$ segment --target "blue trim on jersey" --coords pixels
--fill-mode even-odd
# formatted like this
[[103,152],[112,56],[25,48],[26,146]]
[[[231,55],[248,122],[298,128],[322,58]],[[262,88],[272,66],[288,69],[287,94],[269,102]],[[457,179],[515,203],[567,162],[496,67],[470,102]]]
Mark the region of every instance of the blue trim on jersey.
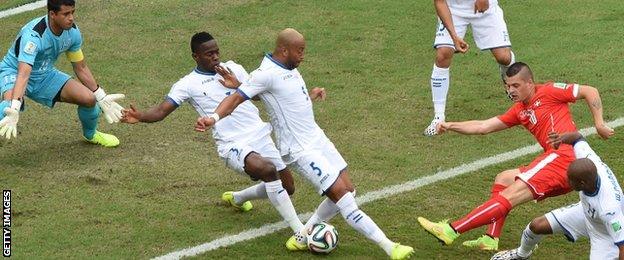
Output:
[[574,146],[579,142],[583,141],[587,142],[585,138],[583,138],[585,137],[581,135],[579,138],[574,141],[573,140],[572,146]]
[[265,55],[266,57],[277,65],[287,70],[293,70],[288,68],[285,65],[274,59],[273,58],[271,53],[266,53]]
[[250,98],[249,96],[239,89],[237,89],[237,92],[242,96],[246,99],[244,100],[249,100]]
[[215,76],[216,74],[216,72],[203,71],[201,70],[197,67],[193,70],[197,73],[202,75]]
[[624,240],[621,241],[617,242],[614,243],[614,244],[619,247],[619,246],[624,245]]
[[550,213],[557,222],[560,227],[564,230],[564,235],[567,239],[567,240],[571,242],[575,242],[576,241],[574,237],[572,235],[560,222],[557,218],[555,214],[551,213]]
[[601,184],[601,181],[599,176],[597,176],[596,185],[595,183],[596,188],[595,192],[591,194],[587,194],[584,190],[583,193],[584,195],[590,197],[595,197],[599,192]]
[[165,100],[168,101],[173,104],[176,108],[180,106],[180,104],[178,104],[175,100],[168,96],[166,96]]

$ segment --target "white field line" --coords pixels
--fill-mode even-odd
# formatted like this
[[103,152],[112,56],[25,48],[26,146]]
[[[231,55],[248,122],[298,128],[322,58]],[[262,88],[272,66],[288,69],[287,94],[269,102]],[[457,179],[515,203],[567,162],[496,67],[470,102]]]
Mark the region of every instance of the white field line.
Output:
[[47,1],[45,0],[40,0],[42,1],[38,1],[27,4],[14,8],[2,11],[0,11],[0,18],[3,18],[18,14],[29,11],[33,10],[47,6]]
[[[496,164],[504,162],[534,153],[539,152],[542,148],[537,144],[535,144],[475,161],[471,163],[465,164],[443,171],[400,184],[389,186],[376,191],[372,191],[357,197],[358,204],[361,205],[381,199],[387,198],[405,192],[411,191],[426,185],[458,176],[464,174],[476,171]],[[213,250],[274,233],[289,226],[283,221],[263,225],[258,228],[247,230],[237,234],[225,236],[209,242],[177,251],[155,258],[153,259],[179,259],[183,257],[195,256]],[[609,126],[613,128],[619,127],[624,125],[624,116],[608,123]],[[596,134],[595,127],[579,130],[585,136]],[[300,219],[306,220],[311,216],[312,212],[299,214]]]

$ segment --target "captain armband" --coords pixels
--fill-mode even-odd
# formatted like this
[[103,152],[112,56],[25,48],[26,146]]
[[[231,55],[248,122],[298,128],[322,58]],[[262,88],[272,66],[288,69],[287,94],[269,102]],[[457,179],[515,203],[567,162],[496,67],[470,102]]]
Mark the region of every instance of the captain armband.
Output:
[[66,52],[66,55],[70,62],[74,63],[82,61],[85,58],[81,49],[76,50],[78,51],[70,52],[71,51]]

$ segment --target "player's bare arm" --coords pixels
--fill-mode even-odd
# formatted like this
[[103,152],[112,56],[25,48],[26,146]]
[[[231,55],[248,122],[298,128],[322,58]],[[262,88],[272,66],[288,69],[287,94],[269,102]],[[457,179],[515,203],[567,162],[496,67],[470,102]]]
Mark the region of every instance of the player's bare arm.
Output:
[[309,96],[312,101],[324,101],[326,98],[327,93],[326,92],[325,88],[315,87],[309,91]]
[[150,123],[157,122],[162,120],[165,118],[177,108],[171,102],[165,101],[160,104],[151,108],[145,112],[137,110],[135,106],[131,104],[129,109],[123,109],[123,116],[121,122],[132,124],[139,123],[137,122]]
[[449,34],[453,40],[455,47],[456,51],[463,53],[467,52],[470,46],[461,38],[457,34],[452,20],[452,16],[449,8],[447,4],[446,0],[434,0],[434,4],[435,6],[436,12],[442,23],[445,27],[449,33]]
[[94,77],[89,68],[84,60],[81,60],[76,62],[72,62],[72,66],[74,71],[76,75],[83,85],[90,89],[92,91],[96,91],[98,87],[98,86]]
[[221,119],[229,115],[233,112],[235,108],[246,100],[240,93],[237,92],[231,95],[230,95],[223,100],[215,110],[215,112],[209,116],[205,117],[199,117],[196,122],[195,127],[195,131],[203,132],[210,127],[214,126],[215,123]]
[[475,120],[459,122],[443,122],[438,125],[439,129],[437,130],[441,133],[448,131],[452,131],[463,134],[470,135],[474,135],[479,134],[483,135],[503,130],[509,127],[496,117],[491,118],[486,120]]
[[604,121],[603,116],[603,108],[601,100],[599,93],[597,89],[591,86],[581,85],[579,87],[579,91],[577,99],[585,99],[586,102],[592,114],[597,132],[602,139],[607,139],[614,134],[614,130],[607,126]]
[[489,9],[489,0],[476,0],[475,3],[474,9],[474,13],[483,13]]
[[551,132],[547,135],[549,135],[549,140],[546,142],[551,145],[553,148],[558,149],[561,143],[569,144],[573,144],[583,136],[578,132],[572,132],[564,133],[560,134],[556,132]]
[[25,94],[25,90],[29,80],[32,71],[32,67],[30,64],[23,62],[19,62],[18,66],[18,70],[17,77],[15,83],[15,85],[12,91],[12,96],[10,99],[16,100],[17,99],[21,100]]

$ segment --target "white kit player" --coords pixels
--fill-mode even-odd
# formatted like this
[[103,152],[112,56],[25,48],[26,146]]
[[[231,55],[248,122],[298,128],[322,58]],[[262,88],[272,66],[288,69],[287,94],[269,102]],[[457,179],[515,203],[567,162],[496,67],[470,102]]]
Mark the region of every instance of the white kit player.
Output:
[[[271,126],[260,119],[258,110],[249,100],[241,104],[231,116],[215,125],[212,132],[217,145],[218,154],[225,162],[226,166],[235,171],[249,176],[254,180],[263,181],[240,192],[227,192],[222,195],[222,199],[243,211],[251,210],[252,204],[247,200],[264,198],[268,198],[273,205],[294,231],[299,231],[304,225],[298,218],[289,196],[294,190],[292,178],[270,136]],[[246,80],[249,75],[242,66],[231,61],[220,63],[219,48],[215,39],[208,32],[201,32],[194,35],[191,40],[192,55],[197,65],[193,71],[174,84],[166,98],[162,103],[145,111],[139,111],[133,107],[124,111],[122,122],[129,123],[145,122],[150,123],[162,120],[185,102],[190,103],[200,116],[206,116],[212,113],[224,98],[237,90],[224,87],[220,82],[223,78],[215,72],[215,66],[227,67],[239,80]],[[281,183],[280,177],[286,181]]]
[[265,104],[275,132],[278,147],[285,162],[292,166],[317,188],[318,193],[328,197],[319,206],[302,231],[296,234],[287,241],[286,246],[289,250],[307,250],[304,231],[318,222],[329,220],[339,212],[350,226],[380,246],[393,259],[407,259],[413,252],[413,248],[392,242],[367,214],[360,210],[355,200],[354,188],[348,176],[347,164],[320,127],[315,122],[312,106],[305,83],[297,68],[303,60],[305,48],[305,41],[302,35],[294,29],[288,28],[279,33],[273,53],[265,56],[259,68],[252,73],[248,81],[241,84],[226,70],[216,69],[226,79],[225,84],[231,87],[240,86],[237,92],[224,99],[214,113],[206,117],[202,117],[197,120],[196,129],[202,131],[218,122],[231,113],[240,104],[252,97],[259,97]]
[[497,0],[435,0],[434,3],[439,20],[433,47],[436,49],[436,56],[431,77],[432,100],[434,105],[434,118],[422,134],[432,136],[437,134],[436,124],[445,121],[445,114],[446,102],[450,85],[450,65],[455,52],[464,53],[468,52],[469,46],[463,39],[467,30],[471,26],[474,40],[479,50],[490,50],[499,65],[501,76],[504,80],[505,69],[516,61],[511,48],[511,44],[503,14],[503,10],[499,7]]
[[554,134],[552,139],[555,144],[566,143],[574,144],[574,149],[577,159],[568,167],[568,176],[571,187],[579,192],[580,202],[554,210],[531,221],[523,232],[520,248],[498,252],[491,258],[496,260],[527,259],[545,234],[564,234],[568,240],[573,242],[582,237],[589,237],[591,246],[590,259],[594,260],[619,259],[624,259],[624,206],[622,190],[615,176],[611,170],[591,148],[578,132],[560,135]]

